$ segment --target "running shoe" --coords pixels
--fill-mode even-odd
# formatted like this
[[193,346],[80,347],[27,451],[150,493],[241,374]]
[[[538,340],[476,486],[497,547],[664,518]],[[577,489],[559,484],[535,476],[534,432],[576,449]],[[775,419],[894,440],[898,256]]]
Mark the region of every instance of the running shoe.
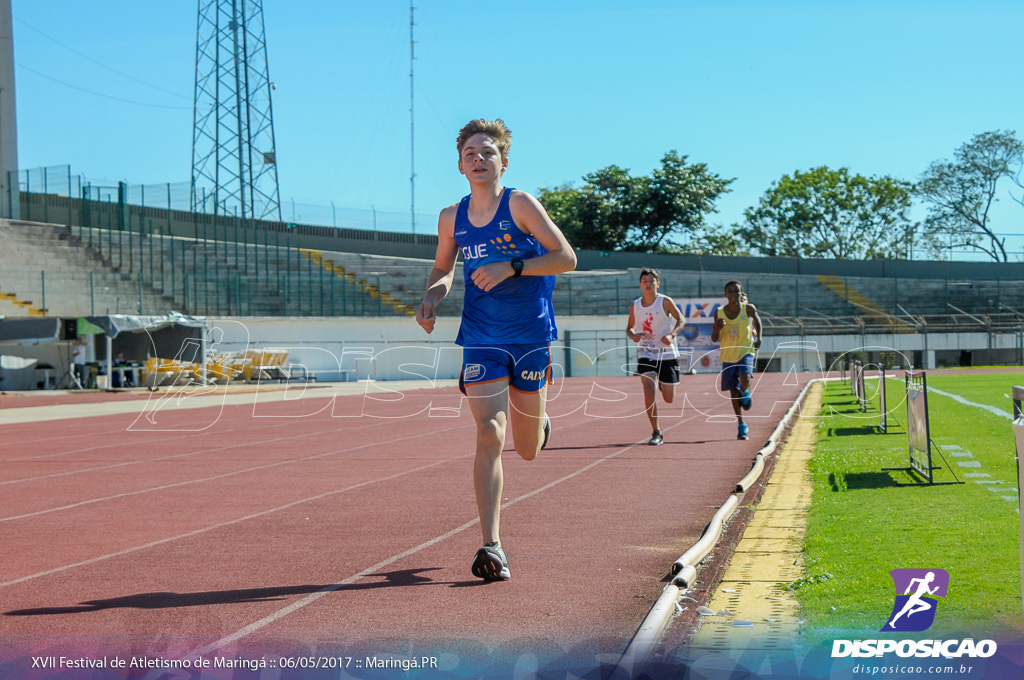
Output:
[[663,444],[663,436],[661,430],[654,430],[648,444],[652,446],[658,446]]
[[742,391],[740,399],[740,404],[743,410],[749,410],[752,405],[752,399],[750,394],[749,389]]
[[550,437],[551,431],[551,422],[549,417],[545,412],[544,416],[543,435],[543,439],[541,449],[546,448]]
[[740,423],[738,427],[738,432],[737,439],[742,440],[749,440],[749,434],[748,425],[745,423]]
[[498,542],[489,542],[477,551],[472,566],[472,574],[487,581],[498,581],[511,579],[506,555]]

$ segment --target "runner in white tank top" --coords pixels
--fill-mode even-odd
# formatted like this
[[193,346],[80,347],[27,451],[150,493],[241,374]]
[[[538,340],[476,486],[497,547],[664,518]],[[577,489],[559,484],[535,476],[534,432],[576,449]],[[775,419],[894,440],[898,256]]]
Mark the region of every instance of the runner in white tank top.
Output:
[[[657,293],[654,301],[647,303],[642,296],[634,301],[632,312],[635,331],[641,335],[641,339],[637,342],[637,357],[656,361],[678,359],[679,355],[678,347],[674,341],[667,344],[662,340],[670,335],[675,336],[679,314],[678,309],[673,301],[665,295]],[[675,312],[674,317],[667,309]]]
[[644,393],[645,409],[653,431],[649,445],[661,445],[663,441],[656,400],[656,393],[658,385],[666,403],[672,403],[679,380],[676,336],[685,324],[680,310],[671,299],[658,293],[660,278],[656,269],[642,268],[640,276],[640,285],[643,295],[634,302],[630,309],[626,333],[630,340],[637,343],[637,374],[641,376]]

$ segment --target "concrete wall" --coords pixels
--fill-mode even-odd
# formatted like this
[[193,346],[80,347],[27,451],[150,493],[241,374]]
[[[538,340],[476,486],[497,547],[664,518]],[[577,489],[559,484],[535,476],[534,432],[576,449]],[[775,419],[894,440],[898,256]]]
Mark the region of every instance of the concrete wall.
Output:
[[[445,380],[459,377],[462,349],[453,343],[460,320],[455,317],[440,317],[434,333],[428,336],[413,320],[406,318],[243,317],[219,318],[208,318],[207,347],[215,351],[243,351],[247,349],[288,349],[288,362],[315,374],[317,381],[328,382],[370,379],[385,381],[414,379]],[[938,333],[932,334],[786,336],[766,336],[758,356],[759,371],[825,372],[841,368],[849,358],[893,368],[929,368],[964,365],[1022,365],[1024,346],[1023,334]],[[625,316],[583,316],[559,318],[560,340],[551,344],[555,378],[626,376],[635,357],[635,345],[624,337]],[[0,355],[38,361],[54,366],[51,377],[56,387],[69,387],[66,370],[70,362],[70,342],[50,342],[29,344],[0,343]],[[0,388],[10,390],[34,389],[42,377],[31,367],[22,370],[5,360]],[[88,360],[101,359],[106,353],[90,347]],[[160,356],[176,356],[174,349],[165,347]]]
[[[457,378],[460,370],[462,349],[454,343],[460,320],[456,317],[440,317],[433,333],[428,336],[412,319],[386,317],[375,319],[345,317],[339,318],[291,318],[246,317],[242,318],[210,318],[210,349],[225,351],[274,348],[289,349],[289,363],[298,364],[315,373],[319,381],[342,381],[371,378],[381,380]],[[566,331],[582,330],[600,340],[601,359],[582,361],[578,356],[583,350],[572,350],[561,340],[552,343],[552,353],[557,375],[564,375],[567,366],[572,375],[616,375],[627,361],[627,342],[624,336],[624,319],[617,317],[567,317],[558,321],[564,339]]]

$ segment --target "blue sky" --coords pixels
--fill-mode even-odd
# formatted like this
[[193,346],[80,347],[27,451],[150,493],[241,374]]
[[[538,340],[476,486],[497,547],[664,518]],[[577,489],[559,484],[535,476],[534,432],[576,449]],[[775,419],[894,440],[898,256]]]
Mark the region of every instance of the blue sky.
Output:
[[[1014,130],[1024,138],[1024,90],[1021,86],[1020,28],[1024,23],[1024,4],[1018,0],[930,1],[688,0],[634,2],[522,0],[481,11],[479,3],[418,0],[415,15],[415,152],[417,232],[433,232],[438,210],[467,193],[465,179],[457,172],[454,140],[460,126],[473,117],[503,117],[514,133],[507,185],[530,191],[580,180],[584,174],[612,164],[648,175],[671,149],[735,182],[708,221],[731,226],[782,175],[822,165],[914,180],[935,160],[951,157],[958,147],[985,130]],[[71,165],[73,173],[96,182],[187,183],[190,178],[197,2],[13,0],[20,167]],[[286,219],[326,205],[409,215],[410,205],[409,0],[346,2],[335,0],[263,0],[270,75],[277,87],[273,94],[280,193]],[[1024,208],[1011,200],[1009,181],[1002,187],[996,225],[1002,233],[1024,233]]]

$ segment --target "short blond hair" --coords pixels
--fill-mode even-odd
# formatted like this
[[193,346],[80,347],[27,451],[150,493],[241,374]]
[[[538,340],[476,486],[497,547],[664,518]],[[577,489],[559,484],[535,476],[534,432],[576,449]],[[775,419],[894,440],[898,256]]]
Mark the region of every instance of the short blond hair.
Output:
[[457,140],[457,148],[460,158],[463,147],[473,135],[481,133],[486,134],[494,139],[503,161],[508,158],[511,145],[511,132],[502,119],[495,119],[490,121],[483,119],[475,119],[466,124],[460,131]]

